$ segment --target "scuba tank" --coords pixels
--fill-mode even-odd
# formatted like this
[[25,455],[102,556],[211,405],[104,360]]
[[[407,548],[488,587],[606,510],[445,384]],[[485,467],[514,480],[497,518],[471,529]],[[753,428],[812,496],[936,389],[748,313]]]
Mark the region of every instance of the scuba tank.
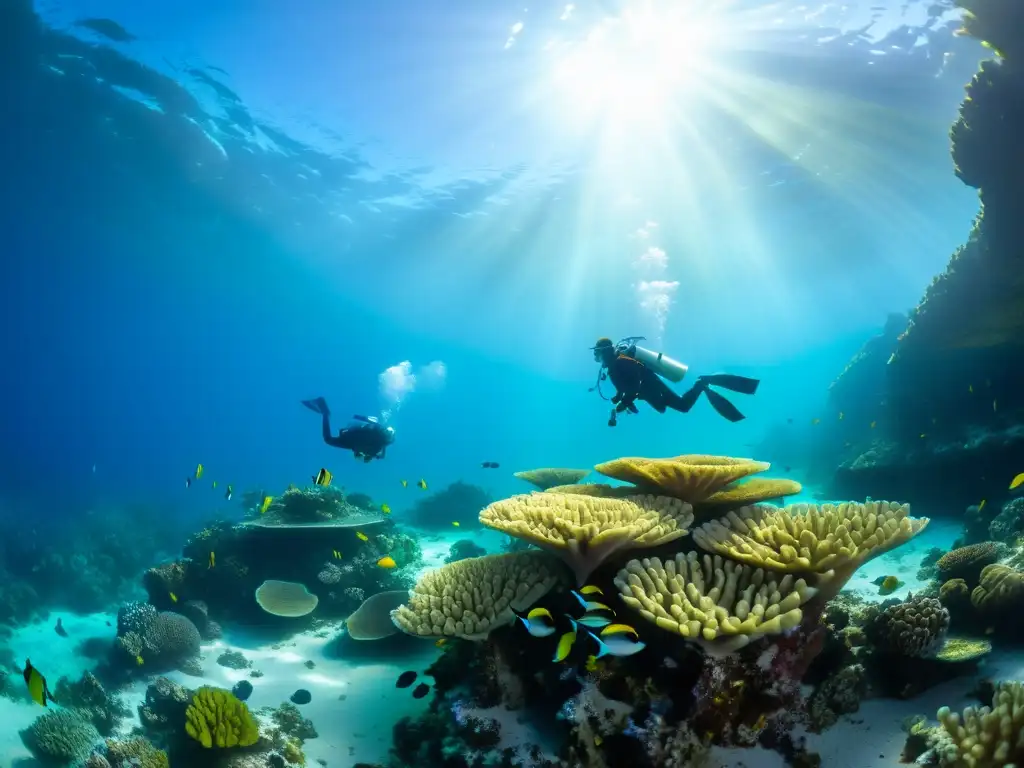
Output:
[[682,381],[688,370],[688,366],[660,352],[655,352],[639,346],[634,345],[630,350],[632,357],[666,380],[675,383]]

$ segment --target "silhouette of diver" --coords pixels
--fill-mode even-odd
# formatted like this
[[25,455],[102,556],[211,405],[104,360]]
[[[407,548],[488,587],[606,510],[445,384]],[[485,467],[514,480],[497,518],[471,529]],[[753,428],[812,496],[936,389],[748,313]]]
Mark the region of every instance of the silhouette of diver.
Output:
[[639,413],[634,401],[639,399],[646,402],[658,412],[663,413],[669,408],[685,413],[689,411],[702,393],[706,394],[708,401],[719,414],[731,422],[741,421],[746,417],[726,398],[710,387],[715,386],[744,394],[755,394],[760,380],[729,374],[717,374],[698,377],[693,387],[682,395],[676,394],[661,377],[677,382],[682,380],[688,369],[685,365],[663,355],[635,345],[642,337],[629,337],[614,345],[609,338],[600,338],[592,349],[595,361],[601,364],[597,382],[591,391],[596,390],[604,398],[599,386],[605,378],[610,380],[617,392],[610,400],[615,406],[611,412],[608,424],[614,427],[617,423],[617,414],[624,412]]
[[322,436],[325,443],[333,447],[351,450],[356,458],[368,462],[375,458],[380,459],[385,458],[387,446],[393,443],[395,438],[395,431],[391,426],[385,427],[376,418],[356,415],[352,418],[361,423],[340,429],[336,437],[331,434],[330,413],[326,400],[322,397],[310,400],[303,400],[302,404],[311,410],[320,414],[322,418]]

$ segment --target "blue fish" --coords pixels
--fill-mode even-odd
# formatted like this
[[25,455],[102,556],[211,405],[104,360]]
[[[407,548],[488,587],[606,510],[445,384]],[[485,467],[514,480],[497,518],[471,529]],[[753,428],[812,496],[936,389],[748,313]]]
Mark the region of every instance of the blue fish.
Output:
[[529,612],[525,618],[519,615],[515,616],[532,636],[540,638],[550,636],[556,631],[553,618],[547,609],[541,608],[534,608]]
[[614,611],[611,608],[604,604],[599,602],[586,600],[584,596],[574,590],[570,590],[570,592],[586,612],[605,611],[615,615]]
[[621,657],[633,655],[643,650],[646,646],[644,642],[631,639],[630,637],[620,634],[611,635],[604,638],[599,637],[593,633],[589,633],[597,644],[599,649],[595,657],[599,659],[605,656],[617,656]]
[[612,619],[600,616],[590,614],[586,614],[582,618],[578,619],[578,623],[591,628],[600,628],[608,626],[612,623]]

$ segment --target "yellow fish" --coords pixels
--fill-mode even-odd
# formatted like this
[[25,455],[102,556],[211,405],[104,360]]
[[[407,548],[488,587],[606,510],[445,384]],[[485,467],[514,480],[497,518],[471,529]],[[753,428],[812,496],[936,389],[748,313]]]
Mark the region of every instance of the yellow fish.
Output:
[[377,566],[382,568],[389,569],[395,568],[397,564],[392,557],[388,556],[384,556],[377,561]]
[[215,489],[217,488],[217,484],[218,484],[216,480],[212,481],[212,488]]
[[144,660],[142,656],[137,654],[136,659],[136,664],[140,666],[144,664]]
[[361,532],[357,531],[355,535],[356,535],[358,539],[366,543],[369,539],[369,537],[365,534]]
[[174,603],[178,602],[178,599],[175,593],[171,592],[169,594],[170,600]]
[[215,566],[215,552],[211,551],[209,555],[209,561],[208,568],[214,568]]
[[330,485],[333,478],[332,473],[325,468],[321,468],[317,474],[313,478],[315,485],[326,487]]
[[268,495],[264,497],[260,507],[260,513],[261,515],[266,513],[273,500],[273,497]]
[[341,555],[340,551],[335,549],[334,551],[333,549],[333,555],[334,559],[342,559],[342,555]]
[[47,700],[54,700],[49,692],[45,678],[42,674],[31,665],[30,660],[26,659],[23,675],[25,680],[31,697],[33,701],[42,706],[47,706]]
[[983,499],[979,502],[978,511],[981,512],[984,508],[987,500]]
[[575,642],[577,633],[575,629],[563,634],[559,640],[553,658],[553,662],[557,663],[565,660],[568,656]]
[[404,479],[400,481],[403,488],[408,486],[408,481]]
[[584,595],[596,594],[603,595],[603,591],[599,587],[592,585],[585,585],[578,591]]
[[200,462],[197,466],[194,477],[198,480],[202,478],[203,473],[204,469],[203,465]]
[[876,421],[872,421],[869,426],[870,429],[874,429],[876,427],[877,423]]
[[426,490],[428,486],[427,485],[426,481],[424,479],[420,479],[417,483],[418,487],[424,490]]
[[918,436],[922,439],[926,437],[926,433],[922,433]]
[[969,393],[973,393],[973,385],[969,384],[968,389]]
[[435,643],[435,647],[440,648],[444,646],[446,644],[447,640],[447,639],[443,637],[438,639]]
[[598,668],[598,663],[596,655],[591,655],[587,657],[585,667],[586,671],[591,672],[595,672]]
[[1009,486],[1009,490],[1014,490],[1020,486],[1024,481],[1024,473],[1020,473],[1014,477]]
[[838,417],[839,420],[843,420],[844,418],[844,414],[843,412],[839,412]]
[[811,422],[812,425],[816,425],[820,423],[820,418],[813,418]]
[[455,527],[460,527],[460,523],[457,521],[453,521],[452,524]]
[[603,636],[619,634],[630,634],[638,639],[639,637],[638,632],[631,626],[623,624],[610,624],[602,629],[600,633]]
[[600,747],[603,742],[603,738],[599,735],[595,735],[594,738],[594,744],[596,747]]
[[391,508],[386,503],[382,503],[384,504],[381,504],[381,510],[383,514],[390,514],[391,512]]

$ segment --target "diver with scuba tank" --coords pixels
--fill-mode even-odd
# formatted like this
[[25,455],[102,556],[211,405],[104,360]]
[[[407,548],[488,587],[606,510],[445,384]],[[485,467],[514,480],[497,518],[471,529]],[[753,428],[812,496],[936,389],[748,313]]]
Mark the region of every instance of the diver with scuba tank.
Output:
[[304,406],[321,415],[322,427],[322,438],[327,445],[352,451],[355,458],[368,463],[374,459],[385,459],[387,447],[393,443],[395,438],[395,428],[382,424],[377,418],[357,415],[353,417],[355,424],[340,429],[335,437],[332,433],[330,418],[331,413],[326,401],[322,396],[317,398],[301,401]]
[[635,400],[645,401],[659,413],[663,413],[669,408],[682,412],[689,412],[702,393],[706,395],[709,403],[721,416],[734,423],[746,417],[726,398],[711,387],[718,387],[742,394],[755,395],[760,380],[729,374],[716,374],[698,377],[694,385],[682,395],[676,394],[664,380],[677,383],[683,380],[688,370],[687,366],[663,354],[638,346],[636,342],[646,340],[643,336],[626,337],[614,345],[609,338],[600,338],[592,349],[595,361],[601,365],[596,385],[590,389],[605,398],[600,385],[607,378],[617,391],[610,400],[613,404],[608,425],[616,427],[618,414],[623,412],[638,413]]

